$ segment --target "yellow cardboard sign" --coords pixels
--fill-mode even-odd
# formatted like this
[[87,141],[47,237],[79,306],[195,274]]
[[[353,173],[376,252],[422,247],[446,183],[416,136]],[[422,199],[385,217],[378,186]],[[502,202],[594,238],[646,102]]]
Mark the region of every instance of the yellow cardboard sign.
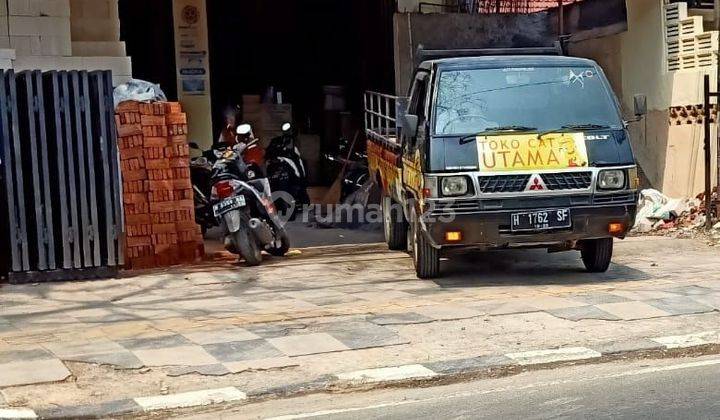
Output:
[[563,169],[589,166],[584,133],[550,133],[538,138],[538,134],[508,134],[477,137],[478,159],[480,171],[505,171]]

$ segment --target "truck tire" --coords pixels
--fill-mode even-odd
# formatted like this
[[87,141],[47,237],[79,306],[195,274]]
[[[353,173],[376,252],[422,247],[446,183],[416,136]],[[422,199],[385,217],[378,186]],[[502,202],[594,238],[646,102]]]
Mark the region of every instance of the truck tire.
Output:
[[411,233],[408,239],[411,243],[410,249],[417,277],[421,279],[432,279],[438,277],[440,265],[439,249],[433,247],[422,233],[417,215],[414,207],[411,211]]
[[247,224],[245,222],[241,227],[234,235],[234,241],[238,251],[245,261],[248,266],[258,266],[262,261],[262,255],[261,250]]
[[581,258],[588,272],[597,273],[607,272],[612,258],[613,248],[613,238],[603,238],[601,239],[596,239],[583,241],[581,252]]
[[401,207],[389,196],[382,195],[383,224],[385,239],[389,249],[397,251],[407,249],[407,223],[404,218]]

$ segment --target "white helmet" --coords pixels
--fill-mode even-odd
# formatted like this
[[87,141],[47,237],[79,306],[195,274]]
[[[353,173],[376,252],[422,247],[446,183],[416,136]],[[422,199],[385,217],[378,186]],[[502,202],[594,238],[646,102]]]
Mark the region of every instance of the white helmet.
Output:
[[242,124],[237,127],[236,132],[239,135],[248,135],[251,137],[253,136],[252,132],[252,128],[250,124]]

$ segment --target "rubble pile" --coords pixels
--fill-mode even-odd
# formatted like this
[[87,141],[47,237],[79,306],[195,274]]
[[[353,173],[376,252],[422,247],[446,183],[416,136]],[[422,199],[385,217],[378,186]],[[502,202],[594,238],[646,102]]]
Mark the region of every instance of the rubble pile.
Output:
[[710,242],[714,244],[720,243],[720,222],[715,224],[709,233],[705,228],[709,211],[705,208],[705,195],[701,194],[694,198],[677,199],[668,197],[655,189],[647,189],[640,192],[637,216],[632,232],[638,234],[656,234],[683,237],[707,236]]

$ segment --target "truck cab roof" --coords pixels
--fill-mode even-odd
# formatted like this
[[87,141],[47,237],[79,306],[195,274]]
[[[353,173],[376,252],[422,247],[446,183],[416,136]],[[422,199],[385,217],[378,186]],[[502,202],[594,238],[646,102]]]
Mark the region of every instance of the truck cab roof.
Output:
[[430,71],[433,67],[444,68],[497,68],[512,67],[555,66],[598,66],[593,60],[583,58],[552,55],[483,55],[485,56],[467,57],[468,56],[433,59],[421,62],[418,69]]

